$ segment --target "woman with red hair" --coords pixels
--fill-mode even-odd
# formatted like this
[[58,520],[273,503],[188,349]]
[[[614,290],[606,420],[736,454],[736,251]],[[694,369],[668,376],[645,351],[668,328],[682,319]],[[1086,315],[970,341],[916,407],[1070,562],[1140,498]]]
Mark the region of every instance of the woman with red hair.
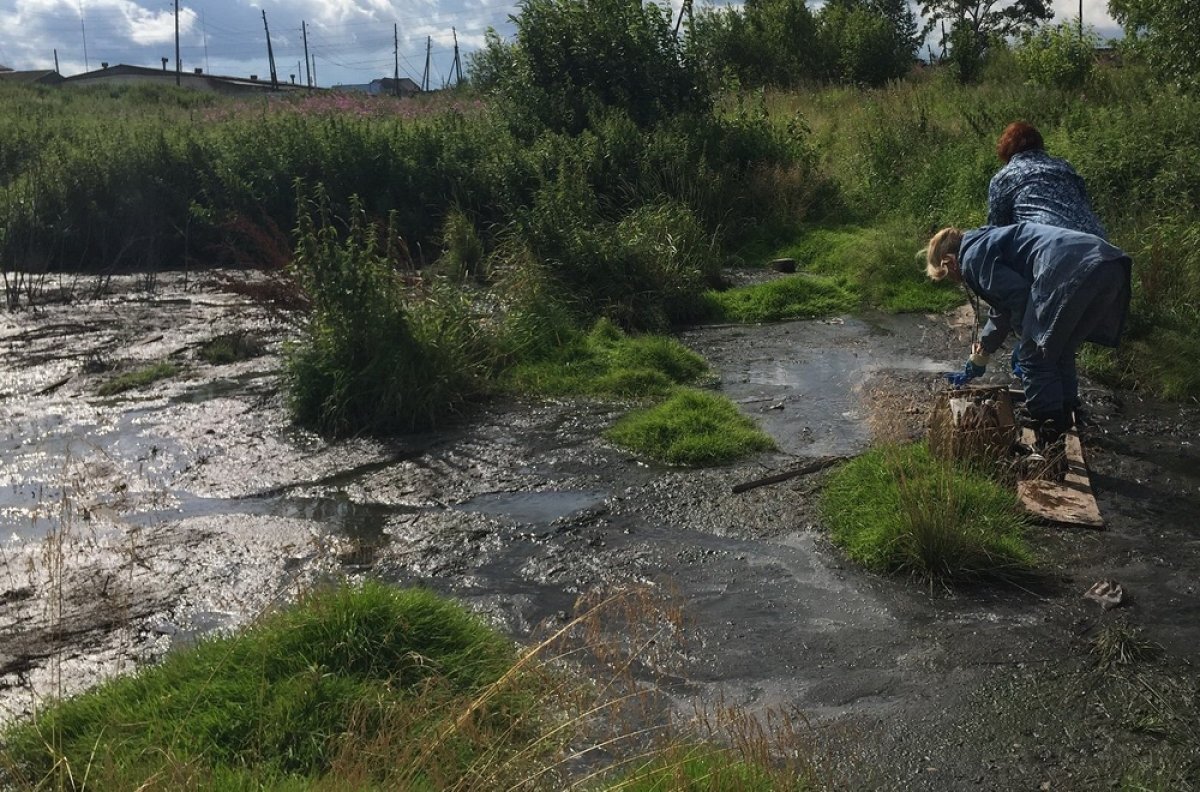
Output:
[[997,142],[997,154],[1005,164],[993,177],[989,185],[987,226],[1004,226],[1024,222],[1033,222],[1086,233],[1107,239],[1105,229],[1092,210],[1083,180],[1069,163],[1046,153],[1042,136],[1036,128],[1023,121],[1015,121],[1006,128]]

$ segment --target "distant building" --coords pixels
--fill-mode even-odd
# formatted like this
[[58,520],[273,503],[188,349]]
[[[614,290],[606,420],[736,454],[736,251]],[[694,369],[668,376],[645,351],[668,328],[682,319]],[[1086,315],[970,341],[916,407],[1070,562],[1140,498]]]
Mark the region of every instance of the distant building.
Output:
[[[60,79],[67,85],[111,85],[144,83],[173,84],[176,78],[176,71],[167,68],[159,69],[122,64],[118,64]],[[251,75],[247,78],[203,74],[202,69],[197,68],[191,71],[180,72],[180,87],[191,89],[231,95],[238,94],[259,93],[273,90],[269,77],[262,79],[257,75]],[[305,90],[304,86],[280,80],[278,84],[278,90],[285,91]]]
[[64,78],[54,70],[15,71],[6,67],[0,67],[0,82],[30,84],[57,85],[63,82]]
[[391,77],[377,79],[365,84],[340,84],[331,86],[331,91],[362,92],[372,95],[395,95],[397,85],[400,97],[409,97],[422,93],[420,86],[414,81],[407,77],[400,78],[398,83]]

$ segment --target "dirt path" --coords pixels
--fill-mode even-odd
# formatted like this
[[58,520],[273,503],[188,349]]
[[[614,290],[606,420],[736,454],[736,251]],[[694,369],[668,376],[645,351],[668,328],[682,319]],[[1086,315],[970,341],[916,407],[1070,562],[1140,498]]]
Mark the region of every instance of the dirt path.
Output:
[[[161,275],[153,296],[127,282],[115,297],[0,316],[0,416],[3,420],[0,526],[6,538],[0,575],[0,704],[12,715],[26,713],[40,695],[78,690],[158,656],[208,630],[235,626],[319,580],[368,574],[397,582],[427,584],[466,601],[521,639],[570,613],[580,593],[632,583],[651,584],[682,609],[685,624],[669,663],[647,670],[680,703],[717,700],[805,715],[833,786],[890,789],[1092,789],[1154,756],[1194,755],[1167,739],[1195,726],[1194,676],[1180,670],[1200,657],[1200,538],[1194,524],[1200,501],[1200,411],[1089,391],[1098,414],[1091,459],[1107,532],[1036,529],[1047,571],[1035,584],[949,592],[871,576],[847,564],[823,537],[816,506],[821,474],[733,496],[731,486],[824,454],[858,452],[876,432],[902,436],[918,431],[937,377],[965,346],[943,317],[886,317],[693,330],[682,339],[710,359],[724,391],[775,436],[782,451],[717,470],[683,471],[648,465],[599,438],[623,408],[581,401],[490,403],[445,432],[388,443],[363,440],[331,444],[289,426],[279,386],[279,345],[291,330],[268,311],[236,295]],[[1138,667],[1152,689],[1192,707],[1151,710],[1166,726],[1136,730],[1137,703],[1118,675],[1098,675],[1088,641],[1116,618],[1130,622],[1165,649],[1164,659]],[[181,366],[180,376],[107,400],[93,395],[109,371],[164,358]],[[234,329],[255,335],[267,354],[224,366],[209,366],[196,355],[201,342]],[[1100,577],[1117,578],[1133,596],[1129,606],[1106,615],[1079,594]]]

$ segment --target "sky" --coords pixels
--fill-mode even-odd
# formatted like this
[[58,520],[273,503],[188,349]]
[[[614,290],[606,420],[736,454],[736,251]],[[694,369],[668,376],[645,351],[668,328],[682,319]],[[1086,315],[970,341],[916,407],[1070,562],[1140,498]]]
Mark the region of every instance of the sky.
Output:
[[[455,30],[465,71],[466,55],[480,47],[489,26],[506,36],[513,33],[509,15],[516,13],[516,4],[507,0],[180,0],[179,24],[182,69],[189,71],[198,67],[212,74],[268,77],[269,70],[262,14],[265,10],[279,79],[305,82],[301,22],[307,25],[309,53],[315,57],[316,83],[322,86],[363,83],[393,74],[393,24],[399,27],[400,74],[419,82],[424,71],[427,37],[431,40],[430,83],[437,88],[451,78]],[[174,7],[171,0],[0,0],[0,64],[19,70],[54,68],[54,49],[64,76],[99,68],[102,62],[159,67],[164,56],[174,69]],[[1118,35],[1118,29],[1107,12],[1107,0],[1083,0],[1085,22],[1094,26],[1103,38]],[[1079,0],[1053,0],[1057,19],[1074,18],[1079,8]],[[670,0],[676,10],[683,0]]]

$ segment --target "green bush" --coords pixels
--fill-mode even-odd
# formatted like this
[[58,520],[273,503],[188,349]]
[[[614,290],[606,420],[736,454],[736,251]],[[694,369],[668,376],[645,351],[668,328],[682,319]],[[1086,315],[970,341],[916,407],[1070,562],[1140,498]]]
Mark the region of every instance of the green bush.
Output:
[[733,461],[748,454],[775,448],[774,442],[765,434],[728,399],[707,392],[690,389],[680,389],[664,402],[654,407],[632,413],[621,420],[605,434],[610,440],[635,452],[669,464],[689,466],[719,465]]
[[911,574],[923,578],[954,579],[1021,574],[1031,568],[1035,558],[1022,537],[1027,522],[1018,509],[1015,493],[980,473],[932,458],[925,445],[876,447],[841,467],[831,475],[822,496],[822,509],[832,538],[850,557],[873,571]]
[[487,38],[484,52],[471,62],[479,83],[492,89],[502,111],[525,137],[532,137],[544,129],[578,134],[588,127],[590,117],[607,109],[619,109],[640,126],[651,126],[681,111],[705,111],[709,101],[688,64],[682,59],[678,40],[672,33],[669,13],[657,4],[616,0],[525,0],[515,21],[515,39],[509,44],[494,36]]
[[334,435],[364,432],[387,434],[430,427],[466,400],[478,394],[490,363],[488,350],[464,297],[451,287],[434,283],[407,292],[393,267],[400,248],[390,225],[386,241],[379,239],[375,226],[368,222],[360,202],[352,198],[346,239],[340,239],[325,191],[319,186],[297,225],[295,271],[313,306],[304,338],[289,350],[287,358],[288,400],[297,423]]
[[1024,40],[1022,44],[1016,51],[1016,58],[1027,79],[1044,86],[1068,89],[1076,89],[1083,86],[1092,74],[1095,62],[1095,49],[1098,39],[1094,31],[1089,28],[1085,36],[1081,36],[1076,25],[1068,21],[1055,26],[1045,26]]
[[1196,92],[1200,87],[1200,64],[1195,55],[1195,43],[1200,37],[1200,11],[1194,3],[1157,0],[1110,0],[1109,10],[1124,29],[1126,36],[1125,46],[1128,51],[1146,58],[1160,79],[1189,91]]

